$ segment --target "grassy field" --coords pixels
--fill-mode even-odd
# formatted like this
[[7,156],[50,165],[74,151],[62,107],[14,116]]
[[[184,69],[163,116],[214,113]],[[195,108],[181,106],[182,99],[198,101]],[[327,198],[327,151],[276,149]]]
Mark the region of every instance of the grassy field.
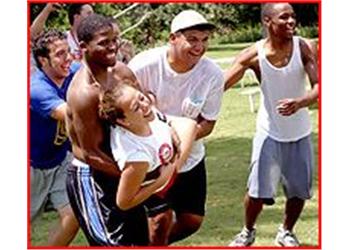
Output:
[[[220,117],[212,134],[206,139],[207,157],[208,190],[205,221],[199,231],[192,236],[174,245],[177,246],[227,246],[234,234],[240,231],[243,221],[243,206],[242,202],[245,190],[253,136],[255,131],[255,125],[256,113],[249,112],[248,97],[241,95],[242,89],[238,86],[225,92]],[[313,107],[310,111],[313,124],[313,135],[315,158],[314,185],[314,196],[306,205],[305,209],[295,229],[301,243],[307,246],[318,246],[318,168],[318,109]],[[256,246],[273,246],[274,238],[278,227],[282,220],[284,199],[282,191],[279,191],[275,206],[266,207],[259,218],[257,225],[257,231]],[[46,213],[32,232],[32,245],[45,245],[48,230],[56,217],[54,213]],[[72,245],[77,246],[86,246],[87,242],[80,231]],[[225,52],[220,56],[225,57]]]

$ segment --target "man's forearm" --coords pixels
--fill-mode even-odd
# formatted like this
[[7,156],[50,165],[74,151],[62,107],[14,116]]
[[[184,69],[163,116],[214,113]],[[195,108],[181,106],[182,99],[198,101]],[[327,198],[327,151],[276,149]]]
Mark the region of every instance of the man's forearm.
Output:
[[102,172],[108,175],[116,177],[120,177],[120,172],[118,168],[117,163],[113,161],[110,157],[102,152],[98,153],[94,152],[96,153],[87,153],[85,157],[84,157],[87,164],[93,168],[94,169]]
[[319,84],[317,83],[316,85],[315,83],[311,91],[308,92],[307,95],[306,95],[299,100],[300,106],[301,108],[310,106],[312,104],[316,102],[317,102],[319,94],[319,89],[318,91]]
[[197,127],[196,140],[203,138],[209,135],[212,131],[214,127],[216,121],[213,121],[203,120],[199,122],[198,121]]

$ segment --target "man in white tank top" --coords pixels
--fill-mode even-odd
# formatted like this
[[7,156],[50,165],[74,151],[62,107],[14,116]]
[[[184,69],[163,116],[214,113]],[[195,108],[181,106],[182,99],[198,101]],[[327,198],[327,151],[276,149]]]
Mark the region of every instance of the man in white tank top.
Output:
[[208,58],[203,57],[208,45],[209,37],[214,25],[208,23],[206,19],[196,11],[186,10],[178,14],[172,21],[168,46],[152,49],[141,53],[135,56],[128,65],[135,74],[144,92],[152,92],[156,99],[158,109],[167,115],[187,117],[197,121],[197,135],[190,156],[180,170],[174,185],[170,188],[166,198],[171,203],[176,216],[175,222],[169,232],[162,235],[155,232],[164,232],[160,227],[166,228],[164,221],[169,222],[165,217],[169,214],[169,210],[164,213],[156,215],[152,220],[154,229],[157,224],[161,226],[154,230],[154,235],[151,231],[153,245],[163,245],[186,238],[198,230],[203,220],[205,212],[206,186],[206,178],[204,161],[205,151],[202,138],[210,134],[218,117],[223,91],[223,75],[220,68]]
[[[262,21],[268,34],[267,38],[258,42],[240,53],[236,58],[234,64],[225,74],[225,89],[229,88],[240,80],[247,69],[252,69],[255,73],[260,82],[261,90],[261,101],[257,119],[257,132],[254,139],[251,163],[251,171],[248,182],[248,191],[244,199],[245,211],[245,228],[235,237],[229,246],[248,246],[254,243],[255,237],[255,222],[263,208],[263,204],[273,205],[277,186],[280,180],[284,187],[286,198],[285,215],[283,223],[278,230],[276,238],[276,244],[284,246],[298,246],[299,242],[293,233],[293,229],[303,209],[305,201],[311,197],[312,166],[313,156],[310,136],[311,128],[307,107],[318,100],[318,70],[313,48],[303,39],[294,36],[296,23],[295,14],[291,5],[287,3],[273,3],[262,5]],[[307,74],[313,88],[309,92],[305,91],[305,80]]]

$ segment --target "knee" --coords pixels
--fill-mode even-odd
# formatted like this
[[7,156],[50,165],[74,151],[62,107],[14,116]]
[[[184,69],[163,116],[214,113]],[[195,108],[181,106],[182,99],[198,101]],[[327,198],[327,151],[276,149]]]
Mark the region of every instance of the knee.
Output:
[[183,216],[178,218],[178,223],[182,225],[182,227],[188,236],[196,232],[200,227],[203,221],[203,216],[195,215],[186,215],[188,216]]
[[173,216],[172,215],[172,211],[170,210],[163,213],[157,215],[149,219],[149,226],[150,244],[153,246],[164,246],[168,245],[168,239],[172,225]]
[[79,224],[77,219],[73,211],[69,205],[63,208],[58,210],[60,217],[61,224],[63,228],[69,228],[71,232],[78,231],[79,227]]

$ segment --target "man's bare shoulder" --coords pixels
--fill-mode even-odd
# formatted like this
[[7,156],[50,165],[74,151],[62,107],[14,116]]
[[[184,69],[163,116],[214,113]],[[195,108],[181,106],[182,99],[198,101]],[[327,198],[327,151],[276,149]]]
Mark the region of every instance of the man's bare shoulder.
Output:
[[317,44],[316,42],[309,39],[301,38],[299,39],[299,43],[302,59],[304,64],[308,61],[312,59],[316,59],[318,55],[318,51]]
[[235,60],[236,63],[239,63],[243,65],[248,68],[255,66],[258,62],[258,52],[257,47],[255,42],[254,44],[245,49],[238,54]]
[[115,66],[108,68],[109,78],[109,83],[108,85],[109,87],[113,85],[122,81],[126,81],[133,86],[138,88],[137,80],[135,75],[131,69],[125,64],[121,62],[118,61],[115,65]]
[[100,87],[97,83],[92,83],[90,78],[89,73],[86,67],[82,66],[76,74],[73,79],[70,87],[67,93],[67,103],[71,110],[76,110],[87,109],[91,107],[96,107],[96,103],[98,102],[98,98]]

